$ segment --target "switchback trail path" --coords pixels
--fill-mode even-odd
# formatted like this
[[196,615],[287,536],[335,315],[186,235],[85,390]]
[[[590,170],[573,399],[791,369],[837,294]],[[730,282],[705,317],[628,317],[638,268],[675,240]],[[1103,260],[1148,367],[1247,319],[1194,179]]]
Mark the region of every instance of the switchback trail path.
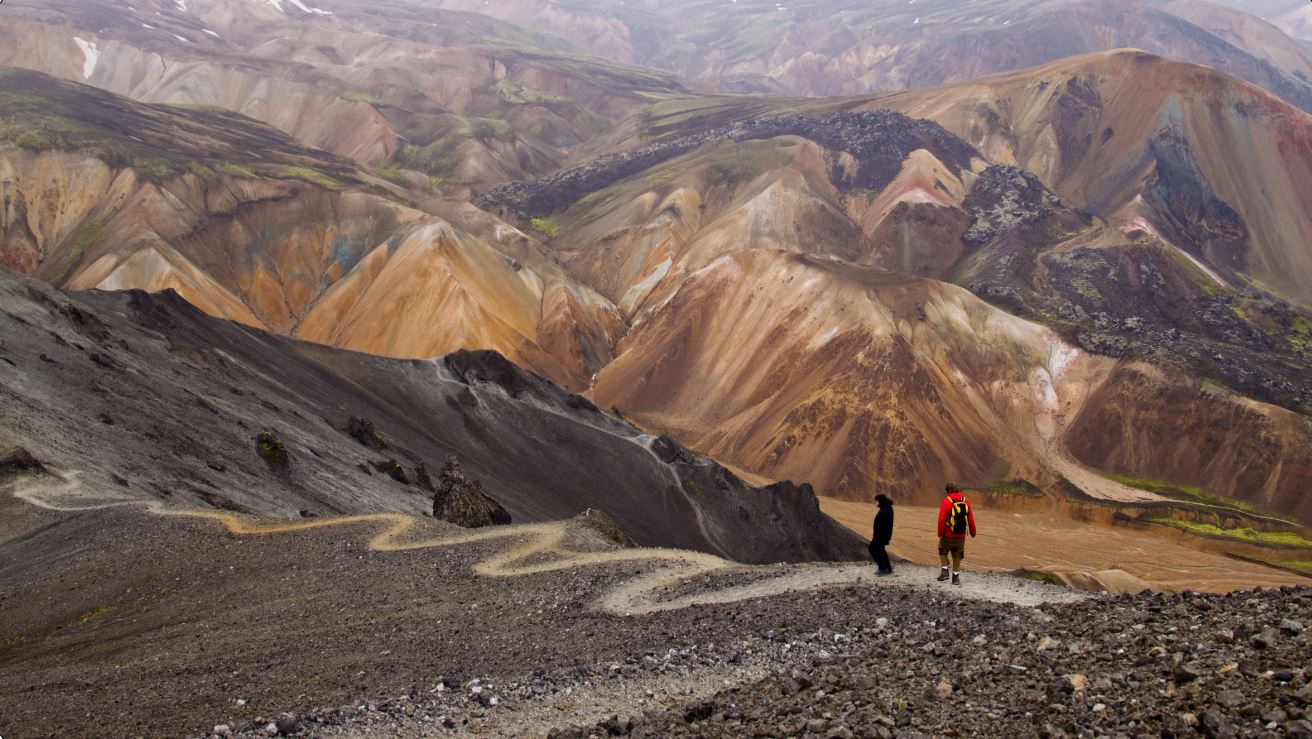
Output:
[[[193,518],[215,522],[236,536],[269,536],[344,527],[372,530],[365,546],[377,552],[399,552],[459,546],[483,542],[505,542],[503,546],[473,565],[473,573],[488,578],[522,577],[552,572],[625,564],[642,564],[650,568],[605,592],[592,606],[604,612],[627,616],[686,608],[706,604],[724,604],[819,588],[852,585],[875,588],[899,585],[943,592],[957,598],[1028,606],[1081,600],[1085,594],[997,574],[968,574],[962,586],[945,588],[932,582],[938,568],[903,562],[892,577],[875,577],[871,563],[813,563],[784,566],[747,566],[710,554],[675,549],[638,548],[591,552],[574,550],[567,543],[572,525],[570,521],[514,525],[451,532],[433,536],[420,531],[421,518],[406,514],[376,513],[292,521],[262,519],[219,510],[171,508],[159,502],[97,495],[80,484],[76,472],[50,478],[30,478],[19,483],[13,494],[24,501],[49,510],[71,512],[138,506],[152,516]],[[729,587],[710,587],[668,596],[665,592],[697,577],[711,574],[749,574],[750,582]]]

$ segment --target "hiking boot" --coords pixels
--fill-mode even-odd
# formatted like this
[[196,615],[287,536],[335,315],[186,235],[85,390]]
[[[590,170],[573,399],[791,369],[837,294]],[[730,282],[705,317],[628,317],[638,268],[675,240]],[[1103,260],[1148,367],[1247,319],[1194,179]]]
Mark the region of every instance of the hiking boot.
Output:
[[893,569],[887,570],[878,570],[876,573],[877,576],[885,576],[893,574]]
[[941,569],[939,576],[935,579],[939,582],[945,581],[949,579],[949,572],[945,569]]
[[951,577],[951,583],[958,586],[961,584],[959,574],[954,573]]

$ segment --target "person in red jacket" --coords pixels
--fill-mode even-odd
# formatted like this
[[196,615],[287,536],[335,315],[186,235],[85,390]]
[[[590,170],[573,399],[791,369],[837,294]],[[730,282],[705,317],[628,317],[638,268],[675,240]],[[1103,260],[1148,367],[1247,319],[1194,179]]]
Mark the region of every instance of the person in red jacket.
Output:
[[937,580],[941,582],[949,579],[949,553],[952,561],[951,582],[955,585],[960,585],[960,569],[965,550],[965,539],[967,531],[972,538],[976,536],[976,527],[972,507],[959,486],[949,482],[945,488],[946,495],[940,506],[937,529],[939,540],[938,552],[941,564],[941,570]]

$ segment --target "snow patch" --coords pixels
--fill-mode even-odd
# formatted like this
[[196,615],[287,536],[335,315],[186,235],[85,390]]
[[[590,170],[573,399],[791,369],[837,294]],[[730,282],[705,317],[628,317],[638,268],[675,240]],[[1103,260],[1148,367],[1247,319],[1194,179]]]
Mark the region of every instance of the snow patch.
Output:
[[97,66],[100,54],[99,50],[96,43],[87,41],[79,37],[74,37],[74,40],[83,52],[84,56],[83,74],[85,79],[90,79]]
[[208,29],[202,29],[203,33],[205,33],[213,37],[217,38],[220,36],[215,31]]
[[[294,6],[303,12],[308,13],[328,16],[333,14],[331,12],[305,5],[301,0],[287,0]],[[282,4],[282,0],[266,0],[269,4],[273,6],[281,12],[286,12]]]

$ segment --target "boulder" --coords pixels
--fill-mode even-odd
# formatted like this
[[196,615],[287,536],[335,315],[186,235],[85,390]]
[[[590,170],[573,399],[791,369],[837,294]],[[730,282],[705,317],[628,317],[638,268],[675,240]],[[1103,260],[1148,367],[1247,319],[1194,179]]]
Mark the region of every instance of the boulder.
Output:
[[500,503],[483,492],[481,482],[467,478],[458,460],[454,457],[449,457],[439,475],[433,498],[433,517],[464,527],[471,528],[510,524],[512,518]]

